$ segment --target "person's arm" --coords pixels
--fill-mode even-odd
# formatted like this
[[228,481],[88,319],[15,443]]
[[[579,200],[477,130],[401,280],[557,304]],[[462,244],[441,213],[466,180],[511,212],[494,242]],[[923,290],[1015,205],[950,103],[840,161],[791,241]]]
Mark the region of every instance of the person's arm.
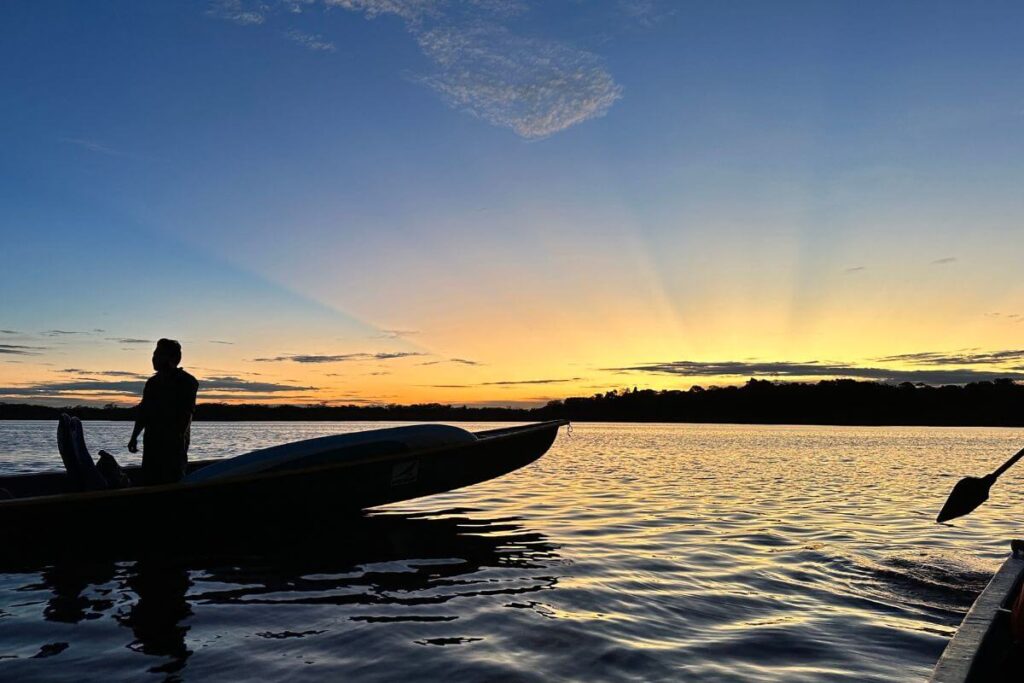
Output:
[[141,418],[135,422],[131,437],[127,445],[128,451],[133,454],[138,452],[138,446],[137,441],[138,437],[143,431],[145,427],[144,423],[142,422]]
[[128,451],[133,454],[138,452],[138,446],[137,442],[138,436],[144,431],[146,424],[146,397],[149,387],[148,380],[143,391],[143,396],[138,408],[138,415],[134,425],[131,437],[127,445]]

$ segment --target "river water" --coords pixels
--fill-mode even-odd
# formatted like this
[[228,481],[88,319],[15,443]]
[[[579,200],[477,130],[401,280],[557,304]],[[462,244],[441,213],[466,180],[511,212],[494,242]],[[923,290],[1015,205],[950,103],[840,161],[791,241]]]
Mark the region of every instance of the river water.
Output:
[[[987,473],[1024,443],[1024,429],[872,428],[777,426],[578,424],[570,436],[563,430],[549,454],[525,469],[474,487],[375,510],[348,525],[328,528],[315,544],[192,557],[152,556],[0,569],[0,680],[376,680],[923,681],[975,596],[1007,553],[1008,539],[1019,534],[1024,468],[1006,475],[985,507],[952,525],[935,525],[933,518],[959,475]],[[220,457],[297,439],[382,426],[364,423],[201,423],[194,425],[192,457]],[[53,422],[0,422],[0,473],[57,469]],[[131,424],[93,422],[85,426],[91,449],[108,448],[126,465],[134,461],[123,449]]]

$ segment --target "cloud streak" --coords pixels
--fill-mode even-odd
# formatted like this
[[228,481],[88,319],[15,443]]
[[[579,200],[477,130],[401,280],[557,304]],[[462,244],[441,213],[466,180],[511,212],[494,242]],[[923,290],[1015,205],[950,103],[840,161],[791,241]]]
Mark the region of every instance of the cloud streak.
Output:
[[780,361],[770,362],[722,361],[711,362],[681,360],[640,364],[623,367],[604,369],[614,372],[680,376],[685,377],[833,377],[866,379],[887,382],[906,382],[932,384],[960,384],[979,381],[990,381],[1002,378],[1024,380],[1024,373],[1012,371],[991,371],[967,369],[929,370],[904,370],[829,363]]
[[492,381],[473,384],[443,384],[427,385],[432,388],[467,388],[491,386],[508,386],[531,385],[543,385],[567,383],[584,379],[579,377],[571,378],[559,378],[545,379],[523,380],[510,380]]
[[649,28],[675,12],[675,6],[671,3],[664,3],[658,0],[619,0],[618,4],[621,11],[627,16],[641,25]]
[[[0,387],[0,397],[22,397],[55,398],[91,394],[141,397],[145,383],[145,379],[106,380],[90,378],[81,378],[76,380],[37,383],[18,386]],[[238,377],[229,375],[204,378],[200,380],[200,396],[204,397],[207,391],[216,391],[241,395],[256,394],[274,394],[286,392],[316,391],[316,387],[244,380]]]
[[23,345],[0,344],[0,354],[15,355],[40,355],[40,351],[45,350],[46,347],[31,346]]
[[381,329],[379,334],[374,337],[380,339],[398,339],[416,335],[420,332],[417,330],[386,329]]
[[115,370],[104,370],[94,371],[76,368],[66,368],[58,371],[59,372],[78,375],[91,376],[116,377],[127,377],[144,379],[148,376],[136,372]]
[[495,125],[508,128],[525,139],[540,139],[604,114],[622,95],[622,89],[603,67],[599,59],[590,53],[547,40],[515,35],[503,27],[491,24],[439,26],[418,33],[417,39],[422,51],[438,65],[436,72],[422,80],[453,107],[470,113]]
[[214,16],[245,26],[258,25],[264,23],[265,19],[266,6],[263,2],[255,3],[245,3],[241,0],[215,0],[210,6],[207,13]]
[[243,379],[236,376],[219,376],[200,379],[200,391],[213,390],[228,390],[238,392],[262,392],[266,393],[275,392],[311,391],[318,388],[313,386],[302,386],[261,381],[252,381]]
[[878,362],[889,363],[895,362],[916,365],[952,365],[956,366],[967,365],[987,365],[1024,360],[1024,350],[1001,350],[988,352],[922,352],[887,356],[876,359]]
[[[272,13],[296,14],[316,6],[360,13],[370,20],[386,15],[399,17],[432,65],[432,71],[416,79],[436,92],[449,105],[530,140],[544,138],[606,113],[622,95],[622,89],[595,54],[549,38],[513,33],[506,25],[509,18],[527,11],[526,3],[510,0],[326,0],[266,0],[248,3],[241,0],[218,0],[209,8],[209,14],[243,25],[262,25]],[[311,50],[334,52],[334,44],[326,37],[292,28],[283,32],[287,38]]]
[[431,366],[441,364],[458,364],[468,366],[482,366],[483,363],[467,359],[459,358],[451,358],[447,359],[442,359],[420,363],[421,366]]
[[296,29],[292,29],[285,32],[285,36],[290,40],[312,51],[333,52],[336,50],[334,43],[327,40],[320,34],[313,34],[305,33]]
[[91,152],[112,156],[120,156],[119,152],[97,141],[93,140],[77,138],[60,138],[63,142],[75,145]]
[[373,353],[359,352],[361,353],[337,354],[288,354],[271,357],[254,358],[254,362],[293,362],[305,364],[314,364],[362,361],[381,361],[428,355],[420,352],[381,352]]
[[325,5],[363,13],[370,19],[388,14],[395,15],[409,22],[420,22],[425,18],[438,15],[441,5],[445,4],[443,0],[325,0]]

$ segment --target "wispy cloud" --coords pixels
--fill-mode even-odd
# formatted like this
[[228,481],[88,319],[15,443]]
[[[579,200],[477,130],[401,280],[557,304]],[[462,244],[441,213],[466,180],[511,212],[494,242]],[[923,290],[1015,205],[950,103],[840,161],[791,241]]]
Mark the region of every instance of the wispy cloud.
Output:
[[469,366],[482,366],[483,363],[467,359],[459,358],[451,358],[447,359],[442,359],[420,363],[421,366],[431,366],[441,364],[459,364]]
[[216,0],[209,5],[208,14],[231,21],[240,25],[258,25],[264,23],[268,9],[265,2],[243,2],[243,0]]
[[622,94],[622,89],[604,68],[596,56],[584,51],[544,39],[519,36],[498,25],[479,24],[468,26],[438,26],[420,33],[417,38],[421,48],[438,66],[438,71],[422,80],[453,106],[466,111],[496,125],[509,128],[522,137],[529,139],[543,138],[595,117],[602,116]]
[[16,386],[0,387],[0,396],[14,396],[55,397],[68,394],[77,395],[94,393],[108,395],[112,394],[135,395],[141,395],[145,382],[141,380],[117,380],[77,379],[67,381],[45,382]]
[[386,395],[370,397],[358,395],[344,395],[342,396],[335,396],[325,400],[321,398],[318,403],[326,405],[362,404],[367,405],[383,405],[392,401],[396,397],[393,395]]
[[308,364],[333,363],[357,361],[388,360],[422,356],[427,355],[420,352],[381,352],[373,353],[359,352],[361,353],[337,354],[286,354],[273,357],[264,357],[252,359],[256,362],[280,362],[287,361]]
[[292,29],[285,32],[287,38],[312,51],[333,52],[336,50],[334,43],[327,40],[320,34],[311,34],[300,31],[297,29]]
[[674,3],[661,0],[619,0],[618,5],[622,12],[628,17],[643,26],[648,27],[652,26],[674,13],[676,7]]
[[10,330],[2,329],[4,330],[0,330],[0,334],[7,334],[11,335],[20,334],[20,332],[15,330]]
[[1008,313],[993,312],[984,314],[988,317],[1009,322],[1017,323],[1024,322],[1024,314],[1018,313]]
[[372,338],[389,339],[400,339],[419,334],[419,330],[388,329],[381,329],[378,334]]
[[119,152],[98,141],[94,140],[78,138],[61,138],[62,142],[72,144],[91,152],[112,156],[120,156]]
[[209,340],[209,343],[223,345],[234,345],[234,342],[221,340]]
[[525,385],[555,384],[572,382],[581,380],[581,377],[573,377],[571,378],[545,379],[521,380],[506,380],[486,382],[480,384],[480,386],[502,386]]
[[[0,396],[13,397],[59,398],[65,396],[100,395],[140,396],[145,384],[144,379],[106,380],[87,378],[66,381],[42,382],[17,386],[0,387]],[[317,387],[245,380],[234,376],[200,378],[200,392],[201,398],[208,391],[245,395],[254,394],[274,394],[290,392],[312,391]]]
[[498,16],[509,17],[521,14],[527,11],[528,7],[527,2],[520,0],[468,0],[468,4],[472,6]]
[[[417,80],[437,92],[448,104],[498,126],[507,127],[525,139],[541,139],[585,121],[604,115],[622,95],[622,87],[616,83],[599,56],[545,36],[516,34],[507,27],[508,19],[527,10],[527,3],[511,0],[471,0],[462,3],[449,0],[323,0],[323,7],[356,11],[371,19],[387,14],[400,18],[434,68]],[[216,0],[208,13],[244,25],[263,24],[272,13],[292,14],[317,5],[316,1],[284,0]],[[291,28],[284,33],[288,38],[313,50],[333,51],[334,45],[327,37]],[[645,16],[645,10],[638,6],[634,16]]]
[[318,389],[313,386],[302,386],[261,381],[252,381],[243,379],[236,376],[221,376],[217,377],[208,377],[200,379],[200,390],[228,390],[242,392],[275,392],[298,391],[310,391]]
[[145,379],[147,376],[137,372],[116,370],[89,370],[77,368],[67,368],[56,371],[62,373],[78,375],[113,377],[128,377],[140,379]]
[[957,261],[957,257],[945,257],[930,261],[931,265],[945,265],[953,263]]
[[844,272],[848,273],[852,273],[861,272],[866,270],[866,266],[856,266],[850,267],[845,269]]
[[325,0],[325,4],[330,7],[338,7],[353,11],[363,12],[367,17],[372,18],[387,14],[396,15],[410,22],[418,22],[429,16],[435,16],[439,13],[440,7],[444,4],[444,0]]
[[509,380],[493,381],[471,384],[444,384],[426,385],[432,388],[468,388],[490,386],[507,386],[530,385],[543,385],[567,383],[581,380],[582,378],[578,377],[568,378],[534,379],[530,380]]
[[198,398],[203,402],[236,402],[243,401],[249,404],[264,401],[271,401],[278,405],[283,401],[292,401],[307,404],[315,402],[319,403],[318,397],[314,394],[300,392],[296,393],[268,393],[262,394],[254,392],[247,392],[243,394],[232,392],[202,392]]
[[769,362],[723,361],[712,362],[681,360],[676,361],[649,363],[605,369],[616,372],[681,376],[686,377],[834,377],[867,379],[890,382],[919,382],[929,384],[957,384],[1006,378],[1017,380],[1024,379],[1024,373],[1009,371],[991,371],[962,368],[946,370],[902,370],[889,368],[869,367],[812,361],[806,362],[780,361]]
[[32,346],[24,345],[0,344],[0,354],[15,355],[40,355],[40,352],[46,349],[47,347]]
[[[360,376],[383,376],[393,374],[389,371],[382,370],[380,371],[375,371],[364,373]],[[351,373],[326,373],[325,372],[326,376],[335,377],[352,377]]]
[[107,340],[112,341],[123,344],[149,344],[154,343],[153,341],[148,339],[134,338],[128,338],[108,337]]
[[42,336],[53,337],[68,336],[73,335],[86,334],[83,332],[77,331],[73,331],[57,329],[50,329],[52,330],[47,330],[40,333]]
[[886,363],[895,362],[917,365],[989,365],[1024,360],[1024,350],[1004,350],[984,352],[978,352],[974,349],[960,352],[922,352],[881,357],[875,360]]

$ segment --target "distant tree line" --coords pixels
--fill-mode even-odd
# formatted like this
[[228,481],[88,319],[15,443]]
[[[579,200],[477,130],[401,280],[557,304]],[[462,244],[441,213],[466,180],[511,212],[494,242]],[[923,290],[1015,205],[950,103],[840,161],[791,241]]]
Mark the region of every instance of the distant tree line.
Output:
[[[197,406],[196,421],[534,421],[562,418],[576,421],[683,422],[775,424],[1005,426],[1024,426],[1024,386],[1008,380],[936,387],[906,383],[898,385],[854,380],[827,380],[816,383],[791,383],[752,379],[742,386],[704,388],[695,386],[688,390],[620,390],[550,402],[540,408],[478,407],[431,404],[364,406],[356,405],[282,405],[202,403]],[[57,408],[38,405],[0,403],[0,419],[55,419],[63,411],[91,420],[133,420],[136,409],[112,405]]]

